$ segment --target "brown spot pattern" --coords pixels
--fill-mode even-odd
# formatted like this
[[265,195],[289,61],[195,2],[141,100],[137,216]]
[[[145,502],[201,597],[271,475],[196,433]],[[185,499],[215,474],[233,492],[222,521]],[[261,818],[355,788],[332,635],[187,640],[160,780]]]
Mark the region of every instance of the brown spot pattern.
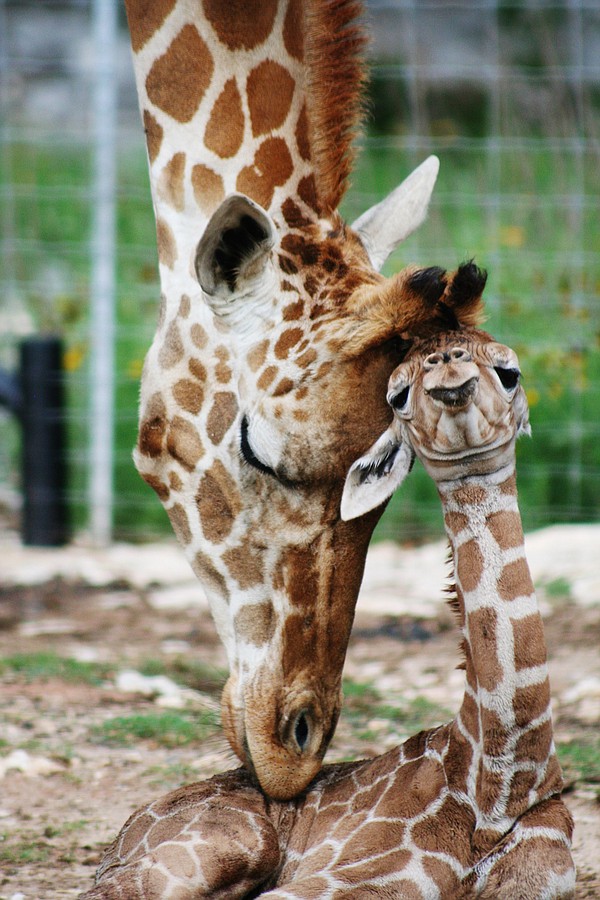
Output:
[[180,379],[175,384],[172,389],[173,396],[178,405],[183,409],[195,415],[199,412],[202,406],[204,398],[204,393],[197,381],[193,381],[189,379]]
[[148,110],[144,110],[143,115],[143,122],[149,159],[150,163],[153,163],[159,154],[163,138],[163,129],[160,125]]
[[269,345],[269,340],[263,340],[252,348],[247,355],[247,362],[251,371],[256,372],[265,362]]
[[538,773],[530,770],[518,771],[514,774],[511,785],[506,811],[508,815],[517,816],[521,814],[528,805],[528,796],[530,791],[535,787]]
[[456,574],[462,588],[466,592],[475,590],[479,584],[483,573],[484,563],[483,555],[476,540],[472,539],[459,546],[457,553]]
[[482,741],[486,754],[493,757],[501,756],[505,751],[508,734],[506,729],[497,713],[482,706],[481,716]]
[[298,184],[298,195],[303,202],[312,209],[319,212],[319,207],[318,194],[315,180],[312,174],[301,179]]
[[260,647],[269,642],[273,636],[275,630],[276,620],[273,606],[271,602],[243,605],[235,616],[235,632],[248,642]]
[[283,320],[287,321],[300,319],[303,315],[304,311],[304,300],[299,299],[293,303],[287,305],[283,310]]
[[166,510],[177,537],[182,544],[186,545],[191,543],[192,535],[187,514],[184,507],[180,504],[176,504],[172,507]]
[[184,152],[178,152],[171,159],[164,167],[159,178],[157,188],[158,195],[167,203],[180,212],[184,207],[184,182],[185,164],[186,158]]
[[226,364],[230,358],[229,353],[223,345],[216,348],[215,352],[218,362],[215,367],[215,375],[220,383],[225,384],[229,382],[231,378],[232,372],[229,366]]
[[182,481],[179,475],[176,471],[171,471],[169,474],[169,483],[171,488],[175,491],[179,491],[182,489],[183,485]]
[[166,419],[166,408],[160,393],[155,393],[149,400],[145,408],[138,439],[138,448],[142,454],[154,458],[162,454],[167,426]]
[[522,545],[523,536],[520,515],[515,511],[501,511],[491,514],[487,519],[487,528],[494,538],[500,548],[504,550]]
[[183,418],[176,416],[171,423],[167,443],[167,448],[172,457],[178,461],[187,471],[192,471],[204,453],[204,449],[200,437],[192,424]]
[[191,179],[195,200],[199,207],[207,216],[211,215],[223,200],[225,196],[225,189],[222,177],[206,166],[201,164],[197,164],[192,168]]
[[225,580],[221,573],[215,568],[210,558],[199,551],[195,554],[193,565],[194,571],[202,582],[209,584],[218,593],[222,596],[227,597],[227,588]]
[[203,349],[206,345],[208,341],[208,337],[203,327],[199,323],[195,323],[191,326],[190,335],[195,346],[199,349]]
[[188,360],[188,369],[191,375],[199,381],[203,383],[206,379],[207,375],[206,369],[202,363],[196,358],[193,357]]
[[444,517],[447,530],[451,535],[457,535],[468,525],[468,517],[462,513],[456,512],[447,512]]
[[179,312],[179,316],[185,319],[189,316],[191,309],[191,301],[189,295],[183,294],[180,301]]
[[210,439],[214,445],[220,444],[229,429],[235,420],[238,412],[238,407],[237,400],[234,394],[230,392],[218,392],[215,396],[213,404],[207,418],[207,432]]
[[502,795],[504,784],[503,776],[498,772],[488,770],[480,759],[478,770],[476,785],[475,797],[478,808],[485,814],[490,815],[494,808],[499,801]]
[[187,122],[192,119],[211,81],[214,68],[213,58],[207,46],[193,25],[189,24],[184,26],[163,55],[155,61],[146,79],[146,87],[149,99],[157,106],[173,118],[180,122]]
[[412,761],[399,768],[395,774],[391,784],[375,808],[376,816],[391,816],[398,815],[399,807],[404,817],[410,818],[417,815],[425,809],[439,796],[445,785],[444,770],[440,763],[432,759],[426,758]]
[[529,667],[543,665],[546,661],[546,647],[542,624],[539,614],[535,613],[522,619],[513,620],[515,670],[519,671]]
[[525,558],[521,558],[513,562],[507,564],[498,578],[497,587],[499,595],[503,600],[510,601],[521,595],[527,596],[533,593],[533,586],[527,562]]
[[237,190],[247,195],[265,208],[270,206],[276,187],[284,184],[292,174],[293,170],[292,158],[284,140],[277,137],[265,140],[259,147],[256,152],[253,165],[245,167],[239,173],[236,184]]
[[291,328],[283,331],[275,345],[274,350],[275,356],[280,359],[286,359],[290,351],[303,337],[303,330],[299,328]]
[[257,381],[257,385],[260,390],[266,390],[271,384],[278,373],[278,369],[274,366],[270,366],[266,368]]
[[244,129],[244,117],[241,98],[235,79],[233,78],[226,82],[221,93],[215,102],[205,132],[204,142],[207,148],[222,158],[232,158],[239,150],[243,141]]
[[281,379],[272,392],[273,397],[284,395],[290,392],[294,387],[294,381],[286,377]]
[[301,0],[290,0],[284,21],[283,32],[284,44],[288,53],[298,61],[302,61],[304,54],[304,47],[303,43],[304,33],[304,24],[303,5]]
[[453,896],[459,897],[461,885],[458,877],[450,865],[443,860],[436,857],[425,857],[422,863],[425,871],[436,883],[441,890],[441,895],[449,897]]
[[232,50],[242,49],[249,50],[264,42],[271,32],[275,18],[277,7],[277,0],[263,0],[257,4],[251,4],[244,0],[229,0],[225,3],[220,0],[203,0],[203,7],[205,15],[213,27],[220,41]]
[[173,320],[168,327],[159,354],[159,365],[165,369],[169,369],[176,365],[183,357],[184,350],[177,322]]
[[223,554],[222,558],[230,573],[242,589],[246,589],[262,582],[264,577],[263,549],[252,544],[247,537],[242,544],[227,550]]
[[475,824],[475,817],[473,811],[468,807],[459,803],[453,796],[447,796],[436,813],[413,826],[412,835],[417,846],[424,850],[434,852],[446,852],[448,847],[452,847],[453,853],[461,865],[466,866],[470,860],[470,837],[473,832]]
[[539,717],[547,710],[550,700],[550,695],[548,677],[542,683],[522,688],[517,688],[513,700],[513,707],[516,723],[519,727],[523,727]]
[[515,756],[518,761],[533,761],[540,764],[546,761],[550,753],[552,738],[552,722],[548,720],[522,734],[517,742],[515,750]]
[[297,147],[301,158],[306,161],[310,160],[309,126],[306,105],[303,106],[296,125],[295,136]]
[[273,131],[283,124],[289,112],[294,92],[294,81],[287,70],[277,62],[267,60],[262,62],[252,70],[248,76],[246,87],[253,137],[257,137]]
[[156,223],[157,238],[158,256],[161,263],[172,269],[178,257],[176,242],[172,231],[170,227],[163,219],[157,218]]
[[165,502],[169,498],[170,492],[169,488],[161,479],[154,475],[145,473],[142,473],[143,480],[154,490],[161,501]]
[[176,0],[129,0],[126,6],[128,22],[133,50],[137,53],[152,36],[162,25],[166,18],[175,6]]
[[220,460],[215,460],[211,469],[206,472],[199,484],[196,500],[203,532],[206,538],[214,543],[222,542],[230,533],[234,523],[242,508],[242,502],[235,482]]
[[471,612],[468,617],[469,639],[473,663],[476,669],[478,682],[484,689],[491,691],[495,690],[503,679],[503,670],[497,656],[497,640],[496,631],[497,615],[494,609],[484,608]]

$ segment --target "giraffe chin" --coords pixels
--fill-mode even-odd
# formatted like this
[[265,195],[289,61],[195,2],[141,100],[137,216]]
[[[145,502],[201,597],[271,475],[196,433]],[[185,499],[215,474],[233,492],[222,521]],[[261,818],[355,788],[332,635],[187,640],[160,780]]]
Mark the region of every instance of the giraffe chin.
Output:
[[320,771],[324,755],[336,725],[341,703],[339,697],[332,710],[323,712],[318,696],[308,688],[286,689],[285,685],[260,691],[260,685],[254,685],[248,690],[244,706],[236,706],[233,700],[236,679],[230,677],[223,691],[221,708],[223,728],[230,745],[245,767],[252,772],[265,794],[275,800],[289,800],[302,792]]

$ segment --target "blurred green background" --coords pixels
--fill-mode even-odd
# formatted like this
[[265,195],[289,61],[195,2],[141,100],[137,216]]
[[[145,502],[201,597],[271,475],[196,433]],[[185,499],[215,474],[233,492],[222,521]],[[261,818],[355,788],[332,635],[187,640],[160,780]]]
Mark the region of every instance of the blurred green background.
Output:
[[[408,263],[453,267],[470,257],[489,270],[486,328],[519,353],[531,410],[533,437],[519,445],[519,484],[526,529],[556,522],[597,521],[600,511],[600,237],[598,226],[600,191],[600,13],[597,3],[472,2],[390,2],[369,4],[372,31],[370,115],[344,214],[350,221],[391,189],[431,152],[442,161],[428,222],[385,265],[388,274]],[[85,530],[89,519],[87,492],[89,472],[90,231],[93,201],[89,55],[89,2],[37,2],[1,3],[4,39],[0,51],[4,74],[1,102],[0,366],[13,368],[19,338],[32,330],[59,332],[65,339],[68,378],[69,500],[75,528]],[[130,455],[135,441],[139,374],[156,322],[158,302],[154,224],[141,131],[121,13],[118,74],[119,80],[116,391],[114,536],[138,541],[171,531],[159,502],[135,472]],[[376,536],[416,542],[443,532],[438,500],[428,478],[417,468],[387,509]],[[0,412],[0,506],[18,520],[19,487],[18,428],[9,415]],[[28,32],[57,28],[54,47],[27,41]]]

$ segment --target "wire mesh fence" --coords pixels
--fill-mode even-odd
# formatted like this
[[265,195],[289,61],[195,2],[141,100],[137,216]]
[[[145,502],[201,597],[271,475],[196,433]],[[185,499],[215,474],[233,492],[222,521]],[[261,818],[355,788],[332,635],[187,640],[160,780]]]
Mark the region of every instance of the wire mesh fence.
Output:
[[[488,269],[488,329],[519,352],[531,408],[534,440],[520,446],[520,488],[527,526],[597,519],[600,509],[600,234],[597,221],[600,196],[600,7],[589,0],[469,0],[371,0],[367,10],[373,34],[371,112],[351,190],[342,210],[350,221],[392,187],[430,152],[440,156],[441,172],[427,223],[387,263],[388,273],[409,262],[450,267],[471,256]],[[96,19],[99,0],[0,0],[0,224],[0,367],[13,370],[21,337],[35,331],[60,333],[64,338],[69,446],[69,506],[75,529],[95,528],[92,506],[98,409],[92,400],[100,375],[93,362],[100,324],[91,311],[98,246],[93,238],[99,197],[97,140],[107,121],[98,120]],[[142,362],[154,330],[159,295],[153,218],[123,10],[119,7],[113,66],[106,68],[118,95],[115,125],[115,323],[111,370],[114,381],[114,440],[111,467],[113,492],[105,497],[116,537],[142,539],[168,529],[157,499],[136,475],[130,458],[136,432],[138,385]],[[440,530],[437,500],[423,474],[416,471],[384,515],[378,535],[417,539]],[[0,504],[18,516],[20,498],[19,431],[13,418],[0,408]]]

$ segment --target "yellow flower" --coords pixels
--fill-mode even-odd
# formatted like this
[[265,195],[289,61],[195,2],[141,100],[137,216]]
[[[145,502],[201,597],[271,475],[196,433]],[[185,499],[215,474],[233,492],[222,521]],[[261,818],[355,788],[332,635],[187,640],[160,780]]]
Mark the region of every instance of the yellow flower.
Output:
[[500,228],[500,242],[502,246],[515,249],[518,249],[524,246],[525,242],[525,231],[523,227],[516,225],[511,225]]
[[141,375],[143,364],[143,359],[135,358],[128,363],[127,369],[127,373],[128,377],[132,378],[137,380]]
[[72,372],[80,368],[85,356],[85,347],[81,344],[76,344],[66,349],[63,355],[63,366],[66,371]]
[[538,390],[534,387],[526,388],[526,394],[528,403],[530,407],[534,407],[539,403],[540,399],[540,394]]

